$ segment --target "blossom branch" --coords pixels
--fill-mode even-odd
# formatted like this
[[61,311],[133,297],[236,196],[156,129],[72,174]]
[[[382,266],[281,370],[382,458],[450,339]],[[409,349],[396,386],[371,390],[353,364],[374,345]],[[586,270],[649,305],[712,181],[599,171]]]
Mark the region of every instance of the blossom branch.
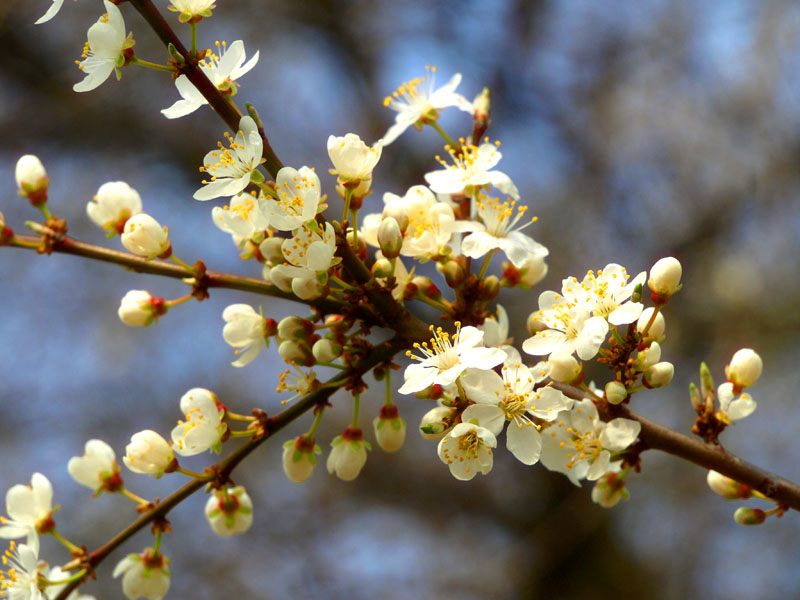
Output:
[[[401,337],[395,337],[377,347],[355,366],[331,379],[315,391],[307,395],[288,408],[274,416],[265,420],[263,435],[258,435],[241,446],[237,450],[215,465],[207,469],[217,481],[227,481],[235,468],[249,455],[266,440],[315,406],[325,404],[332,395],[352,379],[361,377],[374,367],[389,360],[399,351],[406,347],[407,341]],[[89,567],[93,569],[118,547],[139,531],[155,520],[165,518],[169,511],[207,484],[209,480],[193,479],[170,495],[121,531],[105,544],[88,555]],[[55,600],[65,600],[80,583],[77,579],[64,588]]]
[[[707,469],[713,470],[752,488],[784,506],[800,511],[800,486],[748,462],[729,452],[719,444],[710,444],[697,440],[661,425],[637,414],[624,405],[617,406],[600,404],[598,409],[605,420],[621,417],[638,421],[641,425],[640,440],[643,445],[642,449],[655,449],[674,455]],[[553,381],[552,385],[568,396],[575,399],[592,398],[589,394],[577,388]]]
[[[197,65],[197,58],[183,44],[174,31],[154,5],[151,0],[130,0],[130,2],[146,21],[167,47],[171,44],[184,59],[184,64],[180,66],[180,70],[206,99],[211,107],[215,110],[233,132],[238,131],[240,120],[242,116],[236,107],[228,101]],[[263,141],[263,156],[265,160],[264,166],[272,176],[276,178],[278,172],[283,166],[270,144],[263,128],[259,127],[259,132]]]

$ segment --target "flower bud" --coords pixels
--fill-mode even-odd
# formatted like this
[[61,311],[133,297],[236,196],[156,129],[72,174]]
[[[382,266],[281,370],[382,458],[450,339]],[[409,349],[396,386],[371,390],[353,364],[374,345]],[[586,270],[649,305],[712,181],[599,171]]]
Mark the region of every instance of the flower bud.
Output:
[[352,248],[354,252],[360,259],[365,260],[367,255],[367,249],[366,242],[363,235],[358,236],[357,241],[352,228],[347,233],[346,238],[348,245]]
[[[664,341],[665,325],[665,318],[660,311],[656,316],[646,334],[642,339],[643,345],[655,341],[660,343]],[[641,335],[650,320],[655,309],[652,307],[647,307],[642,313],[637,322],[637,331]]]
[[694,410],[699,414],[697,415],[702,415],[704,411],[703,409],[704,405],[702,398],[699,391],[697,387],[694,383],[690,383],[690,401]]
[[410,282],[415,285],[417,289],[417,294],[437,301],[442,299],[442,295],[439,289],[428,276],[415,276]]
[[367,146],[357,134],[349,133],[342,137],[330,135],[327,142],[328,154],[333,164],[340,184],[345,185],[355,180],[356,185],[366,178],[371,179],[371,173],[381,156],[382,148],[382,142],[378,142],[372,147]]
[[713,379],[710,370],[705,362],[701,362],[700,369],[701,394],[706,404],[713,407],[713,401],[715,397],[715,388]]
[[285,239],[280,237],[270,237],[263,240],[258,247],[260,253],[264,259],[274,265],[282,264],[284,262],[284,258],[282,248]]
[[674,375],[674,366],[668,362],[660,362],[650,367],[644,372],[643,383],[646,387],[652,389],[666,386],[670,383]]
[[455,288],[463,284],[466,275],[463,267],[456,261],[449,261],[443,265],[437,265],[438,270],[442,273],[449,287]]
[[404,236],[409,225],[409,218],[405,209],[398,203],[390,203],[385,206],[382,215],[383,219],[391,218],[395,220],[402,235]]
[[628,500],[630,495],[626,487],[626,479],[615,472],[610,472],[605,475],[596,481],[591,493],[591,498],[593,502],[605,508],[611,508],[620,502],[620,500]]
[[315,442],[313,438],[309,439],[306,435],[301,435],[294,439],[285,442],[283,446],[284,450],[282,460],[284,472],[288,479],[293,482],[300,483],[304,482],[310,478],[317,463],[317,459],[315,455],[321,453],[321,449]]
[[227,537],[247,531],[253,523],[253,504],[243,485],[214,491],[209,498],[205,507],[205,514],[213,531],[220,536]]
[[502,265],[502,285],[508,287],[518,287],[524,289],[529,289],[541,281],[548,274],[548,266],[545,261],[545,257],[532,254],[523,261],[520,267],[516,267],[510,262],[504,262]]
[[395,452],[401,448],[404,442],[406,431],[406,425],[404,420],[399,417],[397,407],[393,405],[389,406],[384,405],[381,409],[380,414],[373,422],[375,436],[379,446],[386,452]]
[[501,288],[499,278],[494,275],[484,277],[484,278],[480,283],[479,291],[481,298],[488,301],[492,300],[498,296]]
[[167,228],[160,225],[154,218],[146,214],[142,213],[127,219],[121,239],[123,245],[129,252],[148,259],[152,259],[158,256],[167,258],[171,249],[167,234]]
[[110,236],[123,233],[125,224],[129,218],[141,213],[142,209],[141,199],[137,191],[124,182],[108,182],[102,185],[98,190],[92,201],[88,202],[86,207],[88,216],[94,223],[107,232]]
[[644,371],[659,362],[661,357],[661,350],[659,342],[652,342],[649,346],[637,352],[637,353],[634,363],[636,370],[640,371]]
[[761,375],[763,367],[763,363],[761,357],[753,350],[749,348],[744,348],[737,351],[733,356],[730,362],[725,368],[725,372],[728,380],[734,384],[736,394],[740,393],[743,388],[753,385]]
[[618,381],[612,381],[605,385],[605,396],[607,401],[612,404],[619,404],[627,398],[628,394],[624,384]]
[[715,471],[710,470],[707,475],[707,482],[710,489],[717,494],[728,500],[745,499],[752,497],[752,491],[750,487],[739,483],[734,480]]
[[133,472],[152,475],[157,478],[161,477],[166,470],[172,466],[174,461],[174,452],[166,440],[153,430],[144,430],[133,435],[130,442],[126,447],[126,454],[123,458],[124,464]]
[[542,331],[548,328],[547,324],[541,320],[538,311],[533,311],[535,312],[530,313],[526,321],[526,328],[530,336],[534,336],[537,332]]
[[75,481],[91,489],[97,494],[102,491],[117,492],[122,486],[122,479],[120,475],[120,468],[116,460],[114,450],[104,441],[97,439],[92,439],[86,442],[84,455],[80,457],[72,457],[68,463],[68,472]]
[[682,268],[680,262],[676,259],[672,257],[667,257],[659,260],[654,264],[650,271],[650,277],[648,281],[648,285],[651,289],[653,302],[657,305],[661,305],[666,304],[671,296],[681,288],[680,281],[682,273]]
[[755,508],[741,507],[734,512],[734,520],[741,525],[759,525],[765,521],[767,515],[763,510]]
[[341,344],[330,339],[326,338],[322,338],[317,340],[312,347],[312,353],[316,361],[320,363],[327,363],[335,359],[341,355],[343,348]]
[[363,435],[360,429],[348,427],[341,435],[336,437],[331,443],[332,449],[329,455],[326,466],[329,473],[335,473],[341,479],[345,481],[352,481],[357,477],[367,460],[367,452],[370,448],[369,443],[363,440]]
[[120,319],[125,325],[133,327],[145,327],[156,322],[158,317],[166,314],[167,308],[163,298],[153,298],[147,291],[141,290],[130,290],[122,299],[118,311],[118,315]]
[[309,366],[313,365],[313,355],[310,348],[306,342],[302,341],[285,340],[278,346],[278,351],[283,360],[289,363],[305,366]]
[[347,319],[344,315],[335,315],[329,315],[325,320],[325,326],[333,333],[345,333],[352,326],[352,322]]
[[582,371],[582,365],[570,354],[563,354],[559,355],[551,355],[548,361],[549,373],[550,378],[558,382],[569,384],[575,382],[580,378]]
[[145,598],[149,600],[160,600],[167,594],[170,584],[169,558],[160,553],[154,553],[152,548],[147,548],[140,554],[129,554],[118,563],[112,573],[115,578],[123,574],[122,585],[124,595],[130,600],[135,600],[139,598]]
[[29,154],[21,156],[16,164],[15,175],[19,195],[28,198],[32,205],[38,207],[43,206],[47,201],[47,191],[49,183],[49,179],[43,166],[38,157]]
[[379,246],[384,257],[388,259],[396,258],[400,253],[403,243],[403,235],[397,222],[393,217],[386,217],[381,221],[377,234]]
[[0,212],[0,245],[5,245],[10,242],[14,235],[13,230],[7,226],[2,212]]
[[387,278],[391,275],[393,271],[391,261],[385,258],[379,258],[373,265],[371,269],[372,275],[377,278]]
[[489,87],[484,87],[481,93],[473,100],[473,114],[476,123],[480,122],[485,123],[487,127],[488,125],[490,117],[491,103],[491,96]]
[[291,282],[291,288],[293,293],[299,298],[303,300],[310,300],[323,297],[328,293],[329,289],[327,286],[319,283],[316,278],[310,277],[303,277],[301,278],[293,278]]
[[422,418],[420,424],[420,434],[425,439],[435,441],[440,440],[452,426],[452,423],[448,424],[443,421],[449,419],[453,413],[453,409],[448,407],[438,406],[426,413]]
[[295,341],[302,340],[307,340],[314,331],[314,325],[309,321],[297,316],[287,316],[278,323],[277,330],[278,337],[282,340],[291,340]]

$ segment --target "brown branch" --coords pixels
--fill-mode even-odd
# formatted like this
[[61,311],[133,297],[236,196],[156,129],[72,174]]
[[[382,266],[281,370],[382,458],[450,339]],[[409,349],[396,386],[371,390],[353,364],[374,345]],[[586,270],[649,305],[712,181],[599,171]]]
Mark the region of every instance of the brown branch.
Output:
[[[185,60],[185,64],[181,70],[233,132],[239,131],[239,123],[242,116],[236,107],[229,102],[226,98],[197,66],[197,60],[183,44],[174,31],[150,0],[130,0],[131,3],[147,22],[166,46],[172,44]],[[258,128],[263,141],[263,156],[265,160],[264,166],[274,179],[283,166],[270,144],[262,128]]]
[[[756,490],[784,506],[800,511],[800,486],[748,462],[727,451],[720,445],[708,444],[675,431],[639,415],[623,405],[605,407],[601,405],[598,408],[605,421],[618,416],[638,421],[642,426],[639,438],[644,445],[644,449],[655,449],[674,455],[707,469],[716,471]],[[589,394],[575,387],[553,382],[552,385],[572,398],[579,399],[590,398]]]

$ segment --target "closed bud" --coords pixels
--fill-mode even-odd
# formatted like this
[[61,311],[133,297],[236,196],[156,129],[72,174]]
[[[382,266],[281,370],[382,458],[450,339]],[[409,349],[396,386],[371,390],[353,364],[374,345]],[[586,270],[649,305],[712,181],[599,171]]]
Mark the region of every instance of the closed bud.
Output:
[[329,315],[325,321],[325,325],[332,333],[344,333],[353,325],[342,315]]
[[[641,343],[645,344],[655,341],[660,343],[664,341],[665,325],[665,319],[662,313],[659,311],[643,338]],[[637,322],[637,331],[641,335],[649,323],[655,309],[652,307],[647,307],[642,313]]]
[[734,480],[715,471],[710,470],[707,475],[707,482],[710,489],[717,494],[728,500],[745,499],[752,497],[752,491],[750,487],[739,483]]
[[761,375],[763,367],[763,363],[761,357],[753,350],[749,348],[745,348],[737,351],[732,358],[729,364],[726,366],[725,371],[728,381],[734,384],[734,393],[739,394],[743,388],[753,385]]
[[662,305],[667,303],[670,297],[674,294],[681,288],[680,281],[682,273],[682,268],[680,262],[676,259],[672,257],[667,257],[659,260],[654,264],[650,271],[650,277],[647,283],[652,293],[652,300],[657,305]]
[[318,363],[328,363],[341,355],[343,348],[341,344],[330,339],[326,338],[322,338],[317,340],[312,347],[312,352],[315,359]]
[[417,289],[417,294],[433,300],[442,300],[442,293],[429,277],[425,276],[415,276],[410,282],[415,285]]
[[162,227],[154,218],[147,214],[141,213],[127,220],[121,238],[122,245],[130,252],[144,258],[151,259],[157,257],[168,258],[171,250],[166,227]]
[[489,87],[484,87],[481,93],[473,100],[473,114],[475,119],[485,121],[488,123],[490,117],[491,103],[491,96]]
[[288,316],[281,320],[277,326],[277,331],[278,337],[282,340],[307,340],[314,331],[314,326],[310,321],[296,316]]
[[406,425],[404,420],[399,416],[397,407],[393,405],[389,406],[384,405],[381,409],[380,414],[373,422],[375,436],[379,446],[386,452],[395,452],[401,448],[404,442],[406,431]]
[[626,478],[615,472],[610,472],[597,480],[591,493],[591,498],[593,502],[605,508],[612,508],[622,500],[628,500],[630,495],[626,487]]
[[444,388],[439,384],[433,384],[427,388],[418,392],[415,392],[414,395],[417,399],[430,400],[438,400],[443,396],[444,392]]
[[321,283],[312,277],[296,277],[291,280],[291,291],[299,298],[305,300],[310,300],[318,298],[325,297],[329,291],[329,286]]
[[761,525],[765,520],[767,515],[763,510],[755,508],[741,507],[734,512],[734,520],[741,525]]
[[131,290],[122,298],[118,313],[119,318],[125,325],[133,327],[145,327],[156,322],[158,317],[166,314],[167,308],[163,298],[154,298],[147,291],[141,290]]
[[223,537],[229,537],[233,535],[246,532],[253,523],[253,504],[243,485],[214,491],[210,496],[205,507],[205,514],[214,533]]
[[502,266],[502,285],[508,287],[519,287],[523,289],[529,289],[541,281],[548,274],[548,266],[545,261],[545,257],[533,254],[526,258],[518,269],[510,262],[504,262]]
[[715,388],[713,378],[706,363],[702,362],[700,366],[700,379],[701,385],[700,390],[705,403],[710,404],[713,408],[713,401],[715,397]]
[[304,366],[310,366],[314,364],[314,360],[311,350],[306,342],[302,341],[286,340],[279,345],[278,351],[283,360],[289,363]]
[[151,548],[147,548],[140,554],[129,554],[116,565],[113,572],[113,577],[116,578],[122,575],[122,591],[129,600],[135,600],[139,598],[145,598],[149,600],[161,600],[168,592],[171,574],[169,569],[170,559],[161,553],[155,551]]
[[352,230],[349,230],[346,237],[348,243],[355,253],[360,259],[365,260],[367,255],[367,251],[366,242],[363,235],[359,235],[357,239],[357,245],[356,243],[356,239]]
[[450,261],[438,268],[443,275],[447,283],[451,288],[455,288],[463,284],[465,277],[465,271],[457,261]]
[[618,381],[612,381],[605,385],[605,396],[607,401],[612,404],[619,404],[623,402],[628,395],[625,385]]
[[391,261],[385,258],[379,258],[372,266],[371,271],[373,276],[377,278],[387,278],[393,273],[392,265]]
[[133,435],[130,442],[126,447],[126,454],[123,458],[123,463],[133,472],[152,475],[157,478],[161,477],[166,471],[172,467],[175,460],[174,453],[171,446],[164,438],[154,431],[150,430],[144,430]]
[[637,355],[634,364],[637,371],[644,371],[659,362],[661,357],[661,350],[659,342],[652,342],[649,346],[637,352]]
[[668,362],[660,362],[650,367],[644,372],[643,383],[646,387],[652,389],[666,386],[671,382],[674,375],[674,366]]
[[690,400],[693,408],[698,414],[702,414],[704,411],[703,409],[704,405],[700,391],[694,383],[690,383]]
[[400,253],[403,243],[403,236],[398,223],[393,217],[384,217],[379,226],[377,236],[380,249],[385,258],[389,259],[396,258]]
[[49,183],[49,179],[43,166],[38,157],[29,154],[21,156],[16,165],[15,175],[18,192],[20,196],[28,198],[32,205],[38,207],[43,206],[47,201],[47,191]]
[[363,435],[361,429],[348,427],[343,433],[332,441],[332,449],[327,461],[326,467],[329,473],[336,473],[337,477],[345,481],[352,481],[357,477],[367,460],[367,450],[371,449],[369,444],[363,440]]
[[284,450],[282,459],[284,472],[288,479],[293,482],[300,483],[304,482],[310,478],[317,463],[317,459],[315,455],[321,454],[321,449],[315,442],[313,438],[309,438],[305,435],[301,435],[294,439],[285,442],[283,446]]
[[441,439],[453,424],[444,421],[451,418],[454,409],[442,406],[438,406],[426,413],[422,418],[420,424],[420,434],[425,439],[435,441]]
[[497,276],[491,275],[483,279],[480,284],[480,295],[483,300],[490,301],[495,299],[499,294],[501,288],[499,279]]
[[274,265],[282,264],[284,261],[284,257],[281,249],[285,239],[280,237],[271,237],[263,240],[258,247],[260,253],[264,259]]
[[582,365],[570,354],[563,354],[561,355],[551,355],[548,361],[549,373],[550,378],[561,383],[570,384],[579,380],[582,373]]
[[102,185],[98,190],[92,201],[87,204],[87,214],[94,223],[107,232],[109,237],[123,233],[125,224],[130,217],[141,213],[142,207],[141,199],[137,191],[124,182],[108,182]]
[[384,220],[391,218],[395,220],[402,235],[404,236],[409,225],[409,218],[405,209],[399,203],[390,203],[385,206],[382,215]]

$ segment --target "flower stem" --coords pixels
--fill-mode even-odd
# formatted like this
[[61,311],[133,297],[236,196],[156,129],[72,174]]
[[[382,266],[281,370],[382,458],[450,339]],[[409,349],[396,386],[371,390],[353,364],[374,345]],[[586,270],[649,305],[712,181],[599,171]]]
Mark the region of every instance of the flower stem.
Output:
[[134,502],[138,504],[148,504],[149,501],[131,492],[124,487],[122,487],[119,492]]
[[70,542],[66,539],[54,528],[48,532],[56,539],[70,550],[73,551],[81,551],[78,547]]
[[325,409],[325,405],[321,404],[315,416],[315,419],[307,433],[305,435],[306,440],[313,440],[316,431],[318,427],[321,422],[323,413]]
[[[178,466],[175,470],[189,477],[205,481],[209,480],[210,478],[209,476],[204,474],[191,471]],[[233,432],[232,435],[233,435],[237,432]],[[252,433],[249,434],[252,435]]]
[[485,274],[487,270],[492,257],[495,253],[495,249],[491,249],[487,254],[482,265],[478,275],[478,279],[482,279]]
[[349,210],[350,205],[353,191],[349,188],[345,188],[345,201],[342,222],[343,223],[346,221]]
[[197,56],[197,23],[193,22],[190,23],[191,33],[190,32],[191,38],[191,52],[192,56]]
[[455,381],[459,394],[459,398],[462,404],[467,404],[468,400],[464,389],[459,377]]
[[251,422],[256,418],[252,416],[243,415],[236,413],[234,413],[226,409],[226,417],[232,420],[240,421]]
[[352,428],[358,428],[358,420],[360,405],[360,394],[354,394],[354,404],[352,424]]
[[167,308],[171,308],[175,306],[190,300],[194,297],[190,294],[177,299],[168,301],[164,303]]
[[159,550],[161,541],[162,532],[160,528],[155,534],[155,538],[154,543],[152,549],[152,556],[156,556],[159,554]]
[[333,281],[345,289],[352,291],[356,290],[356,288],[340,279],[339,277],[334,275],[330,275],[329,278],[332,282]]
[[438,123],[438,121],[434,120],[429,123],[440,135],[446,142],[449,145],[455,150],[459,148],[459,144],[448,134],[444,131]]
[[171,67],[166,65],[162,65],[148,61],[143,60],[138,58],[139,57],[134,56],[130,64],[134,64],[151,69],[173,73],[175,72],[175,69]]
[[589,388],[585,383],[581,382],[580,387],[582,389],[586,392],[590,394],[592,398],[600,402],[603,398]]
[[169,258],[171,261],[187,270],[188,271],[193,274],[197,274],[196,273],[195,269],[183,261],[173,254]]
[[391,369],[387,369],[385,377],[386,383],[385,389],[386,395],[385,406],[393,406],[392,399],[391,372]]
[[449,306],[441,302],[432,299],[422,295],[418,295],[413,298],[420,301],[440,310],[443,312],[447,312],[449,310]]
[[[86,570],[82,569],[76,573],[66,578],[58,580],[46,580],[46,586],[63,585],[82,580],[86,574]],[[49,598],[51,596],[45,596]]]
[[38,206],[38,207],[46,219],[48,219],[52,217],[52,215],[49,210],[46,204],[42,204]]
[[354,246],[357,250],[358,246],[358,211],[356,210],[351,211],[352,216],[353,238]]

